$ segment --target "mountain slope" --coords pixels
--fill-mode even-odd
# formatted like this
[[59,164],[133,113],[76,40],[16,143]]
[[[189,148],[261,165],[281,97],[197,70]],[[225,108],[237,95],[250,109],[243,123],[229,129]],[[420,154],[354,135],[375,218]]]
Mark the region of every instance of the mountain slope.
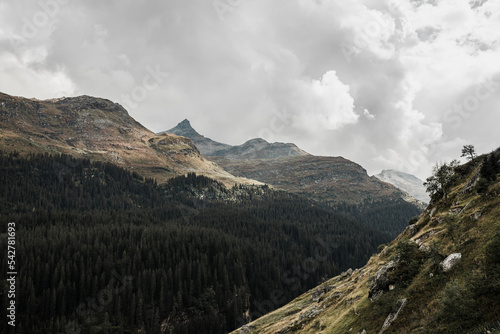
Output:
[[209,158],[234,175],[255,179],[272,185],[278,189],[298,193],[306,193],[318,200],[330,203],[337,203],[342,202],[359,204],[365,201],[371,201],[383,199],[395,200],[403,196],[401,191],[392,186],[373,177],[369,177],[364,168],[357,164],[341,157],[298,156],[300,157],[282,157],[277,159],[240,161],[216,157]]
[[[455,172],[460,176],[446,202],[444,197],[431,204],[415,224],[410,226],[390,244],[371,258],[365,266],[354,271],[350,270],[328,281],[299,297],[287,305],[232,333],[361,333],[365,334],[380,333],[486,333],[500,330],[500,305],[498,297],[500,293],[500,182],[494,180],[497,176],[491,177],[489,181],[479,172],[480,167],[470,163],[460,167]],[[498,162],[496,176],[500,171],[499,153],[495,158]]]
[[430,199],[423,184],[424,182],[415,176],[410,174],[399,171],[393,170],[383,170],[382,172],[374,176],[383,181],[389,183],[406,192],[413,197],[425,203],[429,203]]
[[98,161],[112,162],[136,171],[145,176],[155,178],[161,183],[172,177],[190,172],[195,172],[215,178],[228,184],[243,183],[252,183],[252,181],[234,177],[212,162],[203,157],[189,139],[167,134],[156,135],[134,120],[123,107],[108,100],[85,96],[46,100],[44,101],[11,96],[0,93],[0,149],[25,153],[34,152],[65,153]]

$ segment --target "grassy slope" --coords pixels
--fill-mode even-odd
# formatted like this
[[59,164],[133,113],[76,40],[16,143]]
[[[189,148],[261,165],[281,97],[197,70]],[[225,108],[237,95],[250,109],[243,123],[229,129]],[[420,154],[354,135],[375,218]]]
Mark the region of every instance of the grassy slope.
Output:
[[[316,302],[312,301],[311,290],[285,306],[251,323],[243,330],[237,330],[232,333],[360,333],[365,329],[367,334],[379,333],[388,314],[397,310],[397,299],[407,298],[408,302],[397,320],[383,333],[469,333],[471,328],[463,331],[458,328],[468,321],[467,314],[461,319],[446,316],[442,317],[444,291],[454,284],[461,287],[462,296],[470,293],[472,284],[485,279],[485,248],[500,229],[500,181],[490,187],[488,195],[482,197],[474,192],[466,193],[462,191],[466,183],[478,169],[477,167],[462,180],[453,190],[446,204],[443,200],[432,204],[420,218],[417,224],[418,232],[410,238],[404,232],[379,254],[373,256],[364,267],[345,277],[338,276],[322,284],[330,290]],[[396,284],[394,290],[386,292],[374,303],[368,297],[371,277],[387,262],[397,257],[396,248],[398,243],[408,239],[414,242],[431,233],[436,233],[422,242],[429,246],[435,245],[435,252],[426,253],[418,252],[422,259],[416,276],[405,284]],[[472,328],[483,323],[499,320],[498,296],[485,296],[477,305],[481,321],[473,324]],[[441,258],[456,252],[462,253],[462,261],[448,273],[444,273],[433,264],[430,254],[440,254]],[[308,317],[313,310],[320,310],[319,315]],[[479,212],[483,213],[477,221],[473,216]],[[452,213],[451,209],[463,210],[459,213]],[[479,328],[472,333],[484,333]]]

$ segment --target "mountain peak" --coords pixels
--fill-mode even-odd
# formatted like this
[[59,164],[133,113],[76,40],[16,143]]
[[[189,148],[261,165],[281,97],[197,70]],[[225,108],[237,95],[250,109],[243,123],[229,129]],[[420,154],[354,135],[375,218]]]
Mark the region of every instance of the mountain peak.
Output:
[[189,120],[187,119],[185,119],[179,123],[178,124],[176,127],[176,128],[183,129],[192,129],[194,130],[191,125]]
[[230,147],[229,145],[217,142],[205,137],[197,132],[191,125],[190,121],[188,119],[184,119],[173,128],[161,133],[169,133],[185,137],[190,139],[194,142],[200,153],[204,155],[208,155],[212,152]]

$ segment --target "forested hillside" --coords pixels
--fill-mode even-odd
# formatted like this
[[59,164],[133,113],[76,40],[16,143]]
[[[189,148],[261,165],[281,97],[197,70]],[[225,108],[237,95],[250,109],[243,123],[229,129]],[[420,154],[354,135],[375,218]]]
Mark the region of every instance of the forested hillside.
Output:
[[[38,155],[20,156],[14,153],[0,153],[1,248],[6,249],[6,222],[16,223],[16,255],[19,266],[17,288],[17,333],[223,333],[278,307],[325,279],[351,267],[361,266],[388,237],[298,196],[261,187],[240,186],[229,189],[211,179],[191,174],[173,179],[163,186],[109,163],[93,162],[64,155]],[[4,308],[7,300],[4,287],[2,297]],[[2,332],[8,332],[7,324],[2,322]],[[6,252],[2,252],[2,263],[6,263]]]

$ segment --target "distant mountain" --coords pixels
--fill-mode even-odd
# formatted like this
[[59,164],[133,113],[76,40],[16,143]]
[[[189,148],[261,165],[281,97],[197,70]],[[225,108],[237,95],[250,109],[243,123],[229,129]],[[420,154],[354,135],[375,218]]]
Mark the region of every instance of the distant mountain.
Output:
[[189,120],[185,119],[172,129],[160,133],[169,133],[185,137],[191,139],[198,149],[200,153],[206,156],[210,156],[213,152],[226,149],[232,147],[229,145],[217,142],[200,134],[195,130],[192,127]]
[[[325,205],[335,208],[338,212],[348,215],[365,224],[393,236],[397,235],[406,225],[409,218],[419,214],[423,208],[423,204],[391,184],[369,176],[363,167],[342,157],[321,157],[310,155],[293,144],[271,143],[259,138],[248,141],[242,145],[226,147],[220,150],[210,151],[206,157],[213,161],[233,175],[259,181],[270,185],[276,189],[303,195]],[[196,145],[197,141],[203,145],[214,142],[195,131],[190,125],[188,121],[183,121],[171,131],[177,134],[190,137]]]
[[219,157],[208,157],[234,175],[251,178],[272,185],[278,189],[296,193],[306,193],[318,200],[330,203],[338,203],[342,202],[354,204],[358,204],[367,201],[379,200],[383,198],[393,200],[403,197],[402,192],[393,186],[368,175],[365,169],[356,163],[341,157],[322,157],[310,155],[306,156],[282,157],[274,159],[258,160],[235,160]]
[[252,139],[239,146],[235,146],[214,152],[209,156],[217,156],[235,160],[242,160],[263,159],[261,160],[274,159],[283,157],[302,156],[311,156],[307,152],[303,151],[294,144],[290,143],[270,143],[260,138]]
[[393,170],[383,170],[380,174],[374,175],[374,176],[383,181],[389,183],[406,192],[415,198],[425,203],[429,203],[430,199],[423,184],[424,182],[415,176],[410,174],[399,171]]
[[263,139],[259,138],[252,139],[241,145],[233,146],[217,142],[198,133],[186,118],[175,127],[161,133],[170,133],[186,137],[191,139],[202,154],[206,156],[214,156],[223,157],[234,160],[267,159],[273,159],[286,156],[306,156],[310,154],[298,148],[295,144],[289,143],[269,143]]
[[138,172],[144,176],[155,178],[161,183],[172,177],[192,172],[211,177],[230,185],[237,183],[260,183],[240,178],[236,178],[212,162],[203,157],[190,139],[172,134],[155,134],[133,119],[122,106],[108,100],[87,96],[42,100],[22,98],[0,93],[0,149],[8,152],[17,151],[23,153],[64,153],[97,161],[111,162]]

